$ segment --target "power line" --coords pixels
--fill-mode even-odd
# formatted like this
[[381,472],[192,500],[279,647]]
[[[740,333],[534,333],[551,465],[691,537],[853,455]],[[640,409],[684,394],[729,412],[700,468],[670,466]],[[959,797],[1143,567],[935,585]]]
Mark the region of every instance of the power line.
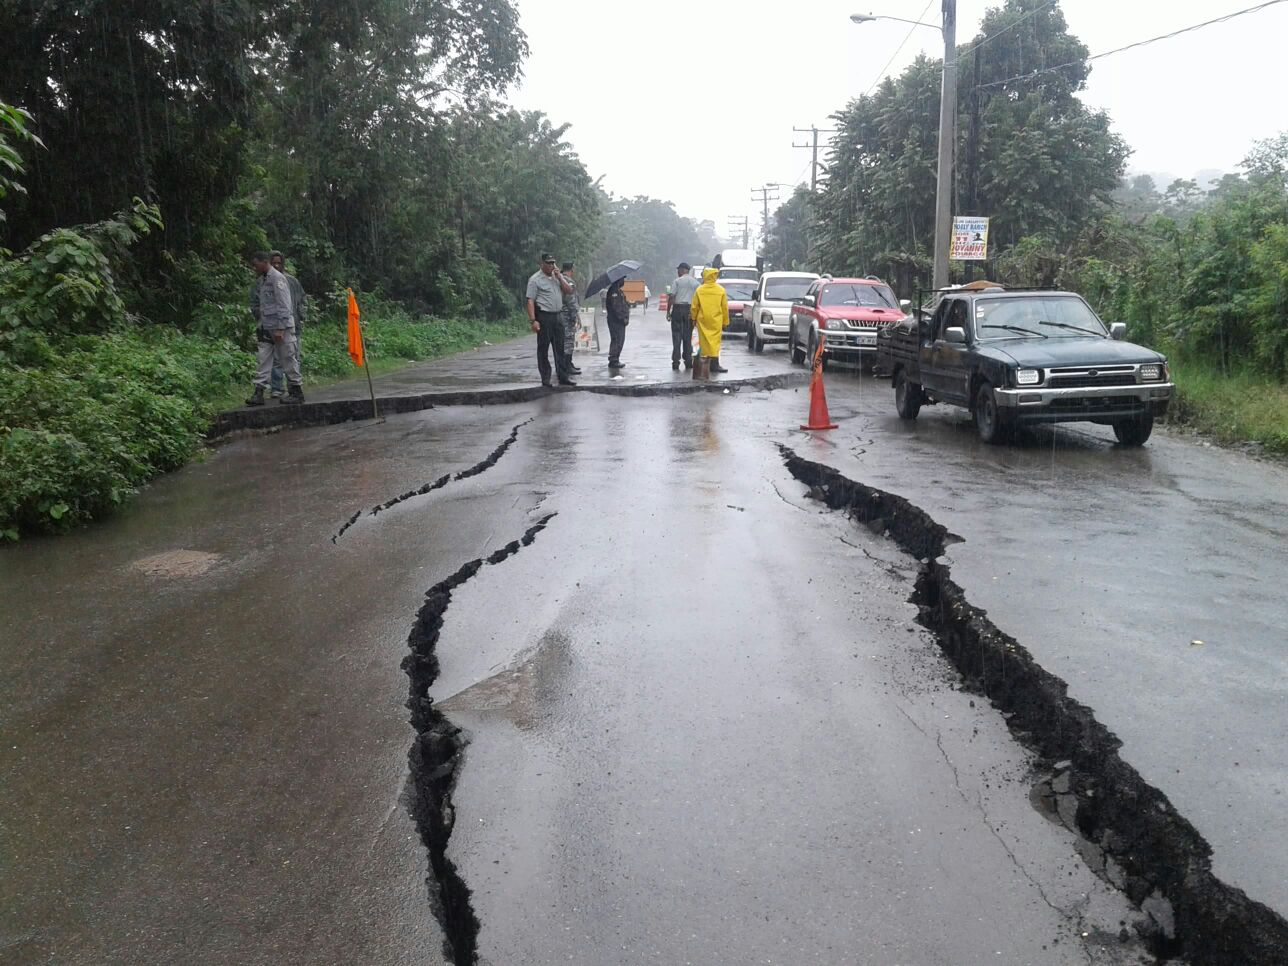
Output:
[[[902,42],[883,67],[872,84],[861,97],[867,97],[880,83],[884,78],[885,74],[911,38],[913,33],[917,28],[918,24],[914,24],[910,29]],[[927,13],[935,0],[929,0],[922,12],[916,19],[920,21]]]
[[978,49],[994,39],[1014,29],[1032,17],[1055,4],[1059,0],[1050,0],[992,35],[987,35],[978,43],[959,54],[960,59]]
[[[1087,58],[1085,62],[1089,62],[1169,39],[1213,25],[1226,22],[1244,15],[1257,12],[1287,1],[1285,0],[1268,0],[1263,3],[1197,24],[1154,37],[1132,43],[1116,49],[1095,54]],[[1015,82],[1028,80],[1046,74],[1081,65],[1084,61],[1078,60],[993,82],[981,85],[981,89],[1002,86]]]

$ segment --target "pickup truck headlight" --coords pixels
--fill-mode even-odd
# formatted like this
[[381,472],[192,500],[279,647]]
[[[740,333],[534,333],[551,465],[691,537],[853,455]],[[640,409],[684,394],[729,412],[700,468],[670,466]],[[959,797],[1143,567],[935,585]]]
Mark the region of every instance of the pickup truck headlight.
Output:
[[1031,386],[1036,385],[1041,382],[1041,371],[1036,369],[1019,369],[1016,374],[1016,382],[1018,386]]
[[828,319],[824,321],[824,327],[832,329],[843,329],[849,327],[849,322],[841,319]]
[[1140,379],[1143,381],[1160,381],[1163,376],[1163,367],[1159,364],[1149,364],[1140,366]]

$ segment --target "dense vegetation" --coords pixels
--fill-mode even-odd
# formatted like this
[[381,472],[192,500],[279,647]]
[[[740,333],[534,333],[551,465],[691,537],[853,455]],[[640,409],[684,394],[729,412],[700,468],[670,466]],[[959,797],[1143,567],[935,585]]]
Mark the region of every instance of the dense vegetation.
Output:
[[[1077,98],[1091,70],[1086,47],[1069,33],[1059,5],[1036,0],[1008,0],[985,15],[980,33],[960,49],[960,94],[954,211],[992,216],[989,264],[955,264],[955,280],[986,276],[1008,284],[1068,287],[1084,293],[1107,320],[1127,322],[1131,338],[1166,350],[1177,364],[1181,417],[1226,439],[1251,439],[1288,453],[1288,154],[1288,135],[1253,146],[1240,174],[1228,175],[1211,189],[1181,180],[1160,193],[1149,178],[1123,179],[1129,151],[1103,113],[1090,110]],[[774,218],[765,251],[777,265],[884,275],[907,297],[929,284],[933,242],[940,62],[923,57],[869,95],[851,102],[833,118],[837,128],[828,174],[816,195],[799,188]]]
[[0,279],[0,535],[66,527],[120,503],[138,484],[192,456],[213,408],[233,403],[248,385],[254,336],[247,304],[249,251],[279,247],[309,294],[313,319],[302,339],[309,380],[351,373],[340,328],[344,286],[360,291],[373,363],[423,358],[524,332],[514,321],[522,287],[541,249],[550,249],[587,267],[629,257],[669,263],[674,244],[692,250],[693,227],[663,201],[613,201],[591,181],[560,128],[538,113],[514,111],[495,100],[518,76],[528,47],[507,0],[232,0],[88,5],[67,0],[17,0],[0,6]]

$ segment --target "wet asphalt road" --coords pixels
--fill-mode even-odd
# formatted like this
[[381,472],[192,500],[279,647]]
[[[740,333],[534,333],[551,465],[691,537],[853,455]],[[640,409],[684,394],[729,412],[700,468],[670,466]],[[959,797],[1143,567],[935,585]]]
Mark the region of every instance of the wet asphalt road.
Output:
[[[528,406],[452,409],[235,441],[152,487],[119,518],[60,541],[34,541],[0,552],[6,799],[0,822],[0,958],[7,962],[435,962],[442,937],[428,910],[425,854],[403,805],[409,731],[401,659],[421,593],[460,565],[517,538],[539,515],[559,513],[533,545],[458,588],[445,619],[435,697],[471,738],[455,795],[458,822],[450,849],[474,895],[487,962],[1061,962],[1135,955],[1106,936],[1134,914],[1077,859],[1070,836],[1028,806],[1028,760],[992,709],[962,693],[906,604],[912,570],[889,545],[816,508],[783,470],[774,442],[914,500],[965,540],[950,550],[956,580],[1124,740],[1123,754],[1213,842],[1218,874],[1285,911],[1284,633],[1284,471],[1162,435],[1141,452],[1116,450],[1098,429],[1042,432],[1017,449],[981,448],[953,415],[928,410],[913,428],[894,420],[887,388],[836,371],[828,392],[843,429],[813,442],[793,429],[806,409],[803,391],[651,400],[561,394]],[[329,539],[352,513],[483,459],[518,424],[535,417],[493,469],[362,519],[335,544]],[[522,376],[522,350],[507,346],[439,364],[444,380],[487,382],[491,354],[502,385]],[[649,360],[667,355],[646,321],[630,331]],[[726,359],[743,376],[745,350],[734,342]],[[787,365],[772,348],[754,371]]]

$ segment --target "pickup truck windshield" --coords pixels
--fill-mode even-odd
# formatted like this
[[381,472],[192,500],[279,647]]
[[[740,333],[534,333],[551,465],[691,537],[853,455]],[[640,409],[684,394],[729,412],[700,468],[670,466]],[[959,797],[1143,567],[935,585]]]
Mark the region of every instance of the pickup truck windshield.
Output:
[[885,285],[841,284],[827,284],[822,290],[819,302],[820,306],[839,306],[882,308],[897,308],[898,304],[893,292]]
[[778,300],[788,302],[804,296],[814,280],[807,278],[782,278],[767,280],[765,284],[766,288],[765,295],[766,300]]
[[984,340],[1014,338],[1016,329],[1028,330],[1049,338],[1078,338],[1090,335],[1108,338],[1108,333],[1098,318],[1081,299],[1072,297],[1031,296],[1023,297],[980,299],[975,304],[975,322],[979,338]]
[[755,284],[747,282],[722,280],[720,284],[725,288],[728,299],[735,301],[753,301],[756,288]]

